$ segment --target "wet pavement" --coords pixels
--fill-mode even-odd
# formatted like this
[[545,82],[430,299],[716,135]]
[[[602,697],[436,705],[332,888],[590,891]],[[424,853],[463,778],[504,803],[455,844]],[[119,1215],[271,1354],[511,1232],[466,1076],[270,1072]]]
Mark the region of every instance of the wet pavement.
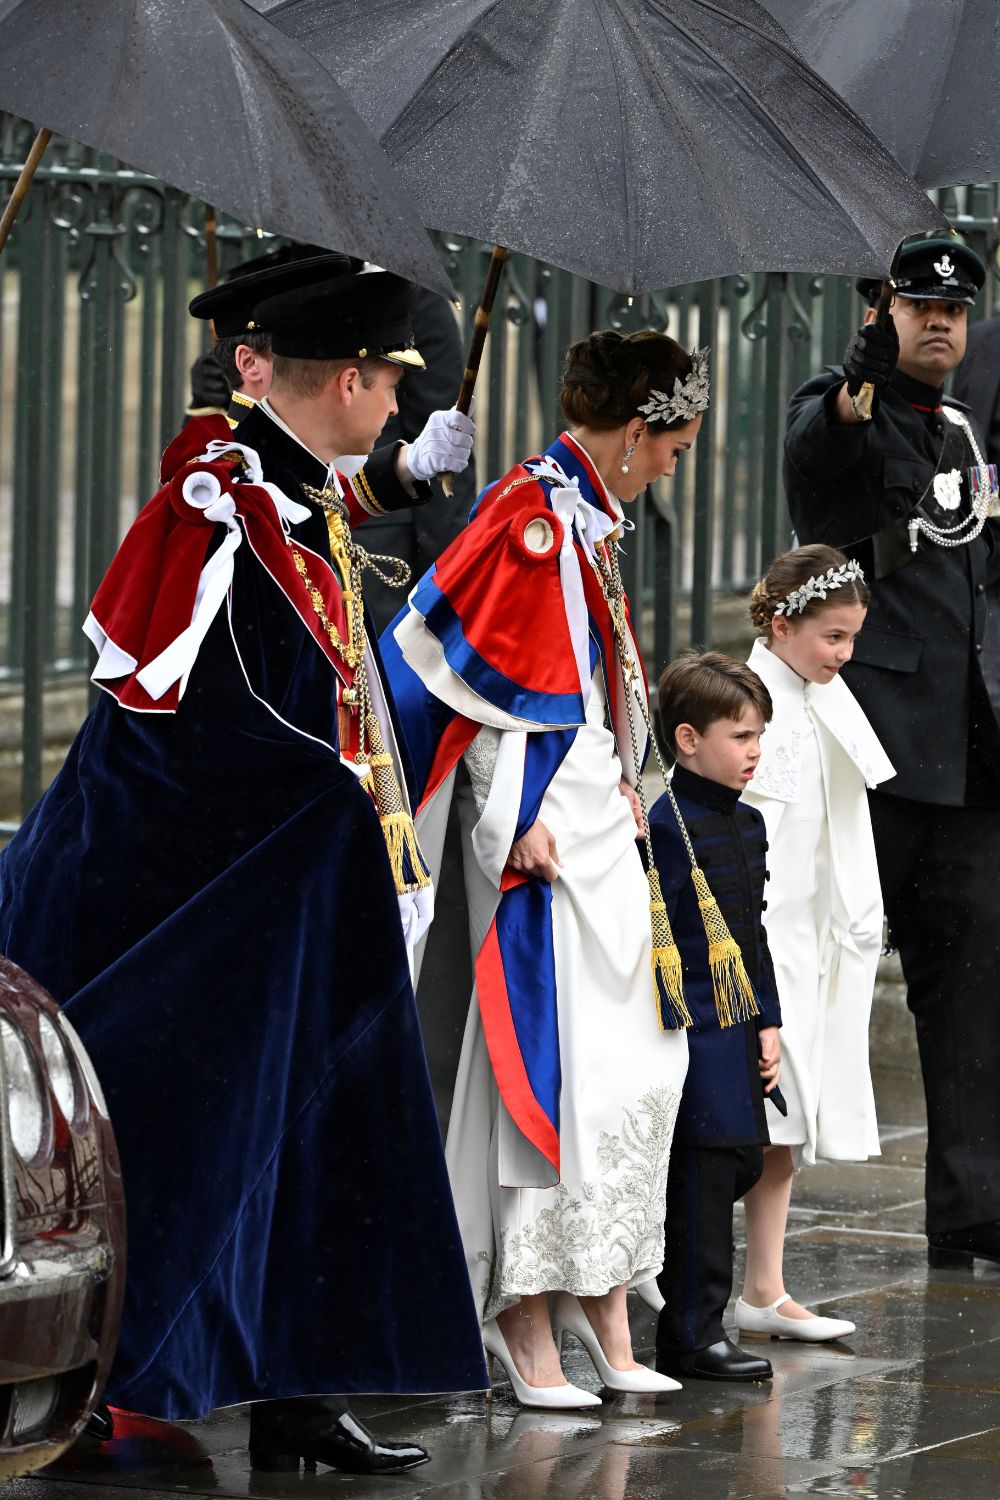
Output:
[[[786,1257],[786,1285],[819,1311],[849,1318],[858,1326],[848,1345],[750,1344],[774,1363],[774,1383],[718,1386],[698,1381],[659,1399],[607,1394],[598,1416],[521,1411],[504,1381],[489,1408],[483,1395],[412,1401],[357,1398],[352,1407],[382,1436],[415,1440],[430,1449],[433,1461],[409,1474],[375,1479],[348,1476],[321,1467],[316,1475],[252,1475],[248,1466],[246,1409],[231,1409],[204,1423],[171,1425],[123,1416],[111,1445],[82,1440],[59,1464],[39,1475],[3,1486],[11,1500],[80,1500],[198,1496],[393,1498],[400,1500],[652,1500],[675,1493],[689,1500],[767,1500],[788,1495],[877,1497],[881,1500],[997,1500],[1000,1495],[1000,1268],[928,1273],[922,1226],[923,1123],[918,1084],[897,1075],[878,1081],[884,1157],[871,1165],[820,1166],[797,1178]],[[564,1361],[570,1380],[602,1392],[584,1351],[573,1341]],[[651,1356],[654,1316],[633,1297],[633,1330],[641,1357]]]

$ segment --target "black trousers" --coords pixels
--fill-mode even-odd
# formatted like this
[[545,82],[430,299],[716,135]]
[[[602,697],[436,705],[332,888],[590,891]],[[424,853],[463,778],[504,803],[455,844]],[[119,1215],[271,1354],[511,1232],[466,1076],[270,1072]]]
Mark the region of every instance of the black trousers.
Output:
[[927,1106],[926,1225],[930,1234],[1000,1219],[1000,821],[1000,807],[939,807],[872,793],[870,801],[881,882],[892,941],[900,953],[909,1007],[914,1016]]
[[725,1338],[722,1318],[732,1290],[733,1260],[733,1205],[759,1180],[763,1167],[763,1145],[731,1147],[689,1146],[675,1144],[670,1157],[666,1201],[664,1269],[656,1280],[666,1304],[659,1316],[656,1340],[658,1352],[692,1352],[709,1346]]

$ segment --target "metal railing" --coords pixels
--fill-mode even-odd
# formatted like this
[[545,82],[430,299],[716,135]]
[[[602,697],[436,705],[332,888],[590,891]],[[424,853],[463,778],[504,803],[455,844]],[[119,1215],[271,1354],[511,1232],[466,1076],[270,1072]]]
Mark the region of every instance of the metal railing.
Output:
[[[159,454],[182,423],[191,362],[206,343],[207,327],[187,317],[187,302],[206,282],[206,208],[186,195],[84,148],[53,139],[0,263],[0,708],[20,717],[6,737],[19,774],[16,795],[0,796],[0,817],[29,808],[42,787],[47,707],[60,684],[85,682],[91,655],[80,628],[97,585],[128,523],[156,487]],[[661,327],[684,343],[712,349],[713,401],[694,453],[684,458],[676,479],[641,498],[632,514],[637,525],[626,554],[626,584],[636,604],[650,666],[656,671],[687,641],[710,644],[719,596],[749,587],[764,562],[790,540],[779,466],[784,412],[790,390],[825,363],[838,360],[862,309],[851,284],[840,278],[765,273],[734,277],[629,299],[520,255],[509,257],[480,384],[478,462],[483,483],[559,432],[558,391],[566,346],[595,327]],[[998,192],[989,186],[942,195],[945,210],[983,251],[992,248]],[[439,236],[469,329],[488,260],[488,246]],[[32,126],[0,114],[0,197],[8,192],[32,140]],[[220,272],[253,253],[257,231],[219,217],[217,240]],[[992,276],[977,315],[991,312],[996,278]]]

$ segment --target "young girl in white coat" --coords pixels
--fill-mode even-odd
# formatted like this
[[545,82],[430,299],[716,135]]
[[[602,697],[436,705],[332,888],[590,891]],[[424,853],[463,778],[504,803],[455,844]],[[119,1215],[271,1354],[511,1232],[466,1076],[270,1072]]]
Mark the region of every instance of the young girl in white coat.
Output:
[[735,1307],[741,1335],[777,1336],[814,1342],[844,1337],[855,1331],[851,1322],[816,1316],[790,1299],[783,1282],[783,1247],[794,1171],[801,1160],[863,1160],[880,1153],[868,1056],[868,1025],[882,934],[882,903],[866,791],[896,774],[861,709],[839,673],[852,656],[854,639],[864,623],[870,594],[859,566],[829,546],[809,545],[779,556],[752,592],[750,613],[761,634],[748,659],[771,693],[775,714],[762,743],[761,759],[744,799],[761,810],[767,824],[769,881],[764,919],[782,1006],[783,1094],[789,1110],[784,1119],[769,1101],[766,1106],[771,1143],[760,1182],[746,1195],[747,1266],[743,1292]]

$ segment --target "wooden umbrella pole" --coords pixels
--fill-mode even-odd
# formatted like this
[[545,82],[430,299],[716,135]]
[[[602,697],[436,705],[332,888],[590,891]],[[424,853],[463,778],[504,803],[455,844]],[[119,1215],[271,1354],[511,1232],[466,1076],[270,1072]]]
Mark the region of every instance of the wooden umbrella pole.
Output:
[[43,128],[39,130],[33,142],[24,165],[12,190],[7,203],[0,218],[0,252],[6,243],[24,198],[28,191],[37,168],[51,137],[51,131]]
[[205,209],[206,280],[206,289],[213,289],[218,283],[218,254],[217,221],[216,211],[213,206],[206,204]]
[[[884,330],[887,324],[889,313],[895,290],[895,280],[898,270],[901,243],[896,250],[888,279],[883,282],[876,308],[876,323],[879,328]],[[856,408],[858,414],[864,422],[871,420],[874,396],[874,387],[871,382],[864,382],[858,394]]]
[[[475,315],[474,327],[462,383],[456,403],[457,409],[465,415],[470,411],[494,304],[508,250],[504,246],[494,245],[480,302]],[[454,474],[444,473],[441,477],[442,488],[448,498],[452,498]]]

